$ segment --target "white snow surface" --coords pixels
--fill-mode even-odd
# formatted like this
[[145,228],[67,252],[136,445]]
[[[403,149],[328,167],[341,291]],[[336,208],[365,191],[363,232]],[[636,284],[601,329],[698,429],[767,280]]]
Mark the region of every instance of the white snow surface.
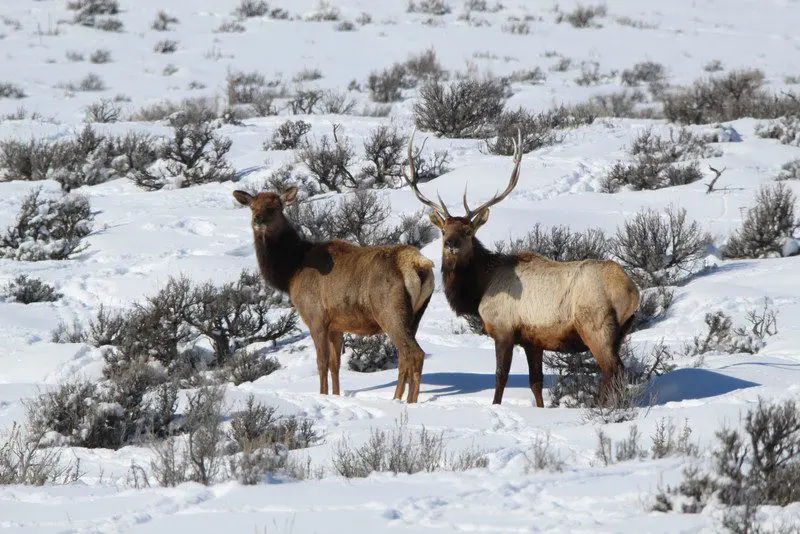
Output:
[[[240,532],[349,533],[510,532],[715,532],[719,527],[719,510],[712,505],[699,515],[651,512],[648,507],[658,487],[678,482],[685,458],[633,461],[604,467],[594,458],[598,426],[614,440],[626,436],[631,423],[600,425],[585,420],[582,409],[536,408],[528,385],[525,358],[517,351],[502,406],[490,405],[494,383],[494,345],[488,337],[455,333],[462,323],[452,314],[439,287],[439,238],[422,251],[437,264],[437,288],[417,336],[427,354],[418,405],[391,401],[397,370],[360,375],[341,367],[342,396],[320,396],[313,346],[308,336],[274,353],[284,367],[266,378],[226,389],[231,411],[250,393],[285,412],[311,417],[325,441],[294,454],[323,466],[342,435],[363,442],[372,428],[390,428],[405,410],[411,427],[443,431],[453,451],[474,445],[488,451],[488,467],[465,472],[375,476],[351,481],[331,475],[317,481],[269,480],[259,486],[187,484],[169,489],[129,487],[126,475],[132,461],[147,467],[152,451],[130,446],[117,451],[73,449],[87,475],[72,486],[0,487],[0,528],[4,532],[49,533]],[[666,64],[671,84],[686,84],[706,74],[702,66],[718,58],[726,69],[760,67],[771,90],[785,90],[785,77],[800,75],[800,2],[785,0],[608,0],[602,28],[580,29],[554,22],[553,3],[511,0],[497,13],[473,13],[492,24],[475,28],[459,20],[463,2],[455,0],[439,26],[423,25],[427,15],[406,12],[407,0],[331,0],[347,21],[367,11],[374,21],[351,32],[335,31],[336,22],[247,19],[245,33],[214,33],[238,3],[231,0],[121,0],[124,33],[108,33],[58,22],[71,17],[64,0],[0,2],[0,15],[21,25],[0,24],[0,81],[17,83],[29,96],[23,100],[0,99],[0,116],[13,112],[21,105],[49,120],[0,121],[0,138],[64,137],[83,127],[84,107],[104,97],[127,94],[126,115],[148,103],[202,95],[223,97],[228,69],[291,77],[303,68],[319,68],[319,87],[344,89],[353,78],[364,84],[368,74],[432,46],[446,69],[465,71],[469,64],[497,75],[540,66],[548,76],[542,85],[514,84],[509,106],[542,108],[620,89],[617,77],[601,86],[581,87],[574,82],[580,71],[550,72],[552,50],[579,63],[594,59],[603,73],[649,60]],[[65,296],[55,304],[0,304],[0,429],[24,419],[23,400],[70,377],[99,378],[103,362],[99,352],[82,344],[52,344],[49,335],[58,321],[89,320],[101,305],[119,309],[156,292],[171,275],[185,274],[196,280],[233,281],[243,268],[256,268],[247,211],[236,206],[230,191],[262,179],[292,155],[287,152],[264,152],[260,145],[287,116],[253,119],[221,129],[234,143],[229,158],[243,176],[239,182],[146,193],[123,179],[84,189],[98,215],[88,251],[68,261],[0,261],[0,284],[24,272],[55,285]],[[782,164],[799,156],[797,148],[754,137],[755,119],[732,121],[743,142],[719,144],[724,153],[710,163],[727,169],[718,184],[728,189],[707,195],[703,183],[646,192],[598,193],[598,182],[644,127],[668,132],[665,121],[609,119],[567,133],[563,143],[524,155],[519,186],[492,214],[479,236],[485,244],[522,235],[536,223],[612,232],[641,207],[684,206],[721,245],[739,225],[759,186],[773,179]],[[679,288],[665,320],[630,337],[635,346],[663,341],[677,348],[703,329],[705,313],[722,309],[738,320],[767,297],[778,311],[778,332],[758,355],[709,355],[700,369],[687,360],[657,381],[658,402],[636,418],[645,446],[662,416],[688,422],[701,448],[708,449],[720,424],[741,425],[740,416],[761,397],[776,400],[800,397],[800,257],[729,262],[708,256],[717,268]],[[427,147],[450,150],[452,171],[421,187],[457,208],[466,183],[473,203],[484,199],[506,183],[511,158],[486,155],[482,141],[429,138]],[[415,90],[410,90],[387,118],[316,115],[305,117],[317,138],[339,121],[357,148],[375,125],[391,121],[410,131]],[[566,462],[564,473],[525,472],[524,452],[549,431],[554,448]],[[23,197],[38,183],[0,182],[0,226],[11,224]],[[109,87],[101,93],[67,93],[60,85],[91,73],[99,74]],[[412,193],[407,187],[382,192],[396,216],[420,209]],[[100,65],[66,60],[65,51],[89,52],[107,47],[114,61]],[[800,521],[800,505],[760,511],[766,522]],[[163,125],[123,122],[95,126],[102,131],[167,131]],[[149,25],[162,7],[181,21],[169,32],[154,32]],[[533,16],[527,36],[501,31],[510,16]],[[270,2],[294,15],[308,14],[318,6],[310,0]],[[152,45],[166,37],[180,42],[175,54],[154,54]],[[655,26],[642,29],[617,24],[621,16]],[[545,403],[554,378],[546,369]],[[205,83],[206,89],[186,89],[191,80]],[[169,77],[161,73],[170,62],[178,70]],[[44,181],[46,190],[56,192],[59,185]],[[800,194],[798,183],[785,182]]]

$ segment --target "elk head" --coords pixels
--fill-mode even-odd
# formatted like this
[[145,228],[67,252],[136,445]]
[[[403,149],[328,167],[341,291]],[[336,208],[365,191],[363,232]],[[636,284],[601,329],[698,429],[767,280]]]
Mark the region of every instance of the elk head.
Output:
[[494,195],[491,199],[474,209],[470,208],[467,202],[467,193],[465,188],[463,199],[463,204],[466,211],[466,216],[452,216],[439,195],[437,193],[438,204],[424,196],[418,188],[416,170],[412,155],[413,131],[409,142],[407,159],[408,157],[409,173],[403,175],[420,202],[434,210],[429,215],[432,223],[440,229],[443,239],[442,270],[452,270],[458,267],[467,265],[472,260],[474,243],[473,238],[478,229],[487,222],[489,215],[489,208],[503,200],[514,188],[518,181],[522,153],[521,133],[518,128],[518,137],[513,140],[514,146],[514,165],[508,185],[502,193]]
[[290,187],[280,194],[269,192],[261,192],[254,195],[239,189],[233,192],[234,197],[240,204],[250,207],[252,214],[252,226],[255,237],[268,238],[279,235],[289,223],[284,216],[283,209],[295,201],[298,191],[298,187]]

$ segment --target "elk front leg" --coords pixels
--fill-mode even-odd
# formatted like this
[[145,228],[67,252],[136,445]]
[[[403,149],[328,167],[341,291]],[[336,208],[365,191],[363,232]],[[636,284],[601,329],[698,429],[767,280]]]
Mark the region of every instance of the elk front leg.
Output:
[[329,332],[329,360],[328,364],[332,383],[332,391],[333,395],[340,395],[340,383],[339,376],[341,357],[343,345],[343,334],[340,332]]
[[514,342],[512,337],[508,336],[495,338],[496,360],[496,380],[493,404],[501,404],[504,391],[508,379],[513,353]]
[[319,328],[311,330],[311,336],[315,345],[320,385],[320,394],[328,395],[328,381],[329,359],[330,350],[329,333],[327,328]]
[[541,408],[544,407],[542,392],[543,388],[543,349],[529,343],[524,343],[523,347],[525,351],[528,363],[529,373],[529,385],[534,395],[537,407]]

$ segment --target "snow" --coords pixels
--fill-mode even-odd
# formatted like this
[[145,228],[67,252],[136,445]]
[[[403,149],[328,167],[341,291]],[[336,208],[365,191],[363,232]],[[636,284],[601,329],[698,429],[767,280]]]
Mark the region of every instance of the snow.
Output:
[[[373,428],[388,428],[407,410],[410,425],[444,432],[453,451],[476,445],[488,451],[488,467],[465,472],[400,475],[375,474],[363,480],[271,481],[251,488],[232,483],[135,489],[126,476],[132,460],[146,467],[152,451],[130,446],[117,451],[73,449],[87,475],[70,486],[0,486],[0,525],[6,532],[341,532],[713,532],[719,516],[712,506],[700,515],[650,513],[648,503],[659,487],[677,482],[685,459],[631,461],[604,467],[594,458],[597,426],[614,439],[626,437],[630,423],[602,425],[585,421],[581,409],[536,408],[528,386],[526,361],[518,351],[501,407],[490,405],[494,383],[494,346],[489,338],[457,333],[460,325],[444,299],[439,272],[440,238],[422,251],[437,264],[436,290],[417,337],[427,354],[418,405],[391,401],[397,370],[362,375],[342,368],[342,396],[320,396],[313,347],[308,337],[275,352],[284,368],[256,382],[227,387],[227,401],[236,407],[251,393],[282,412],[309,416],[325,438],[323,444],[291,453],[323,466],[341,436],[362,442]],[[666,64],[671,84],[687,84],[706,74],[702,66],[718,58],[726,69],[761,68],[771,90],[786,90],[785,77],[799,75],[798,1],[698,0],[691,2],[608,0],[602,28],[578,29],[555,23],[552,3],[511,1],[498,13],[472,13],[492,24],[475,28],[458,19],[462,2],[454,0],[440,27],[425,26],[426,15],[406,12],[406,0],[332,0],[345,21],[370,12],[374,23],[341,33],[329,21],[246,19],[244,33],[213,33],[238,3],[232,0],[122,2],[125,33],[107,33],[57,22],[71,17],[62,0],[1,3],[0,16],[18,20],[22,29],[0,24],[0,81],[18,84],[29,96],[23,100],[0,99],[0,116],[22,107],[45,118],[0,121],[0,139],[65,138],[82,129],[85,105],[123,93],[124,116],[154,102],[204,95],[222,98],[229,69],[287,78],[308,67],[322,70],[319,87],[343,90],[353,78],[363,84],[369,74],[431,47],[449,71],[477,70],[502,75],[539,66],[548,74],[542,85],[515,84],[508,105],[539,109],[621,89],[615,81],[591,88],[576,85],[580,61],[597,61],[603,73],[647,60]],[[229,156],[241,181],[147,193],[123,179],[83,189],[97,214],[88,249],[70,261],[0,261],[0,285],[24,273],[54,284],[65,297],[56,303],[26,305],[0,302],[0,429],[24,419],[23,400],[70,377],[100,378],[103,361],[99,352],[82,344],[52,344],[50,334],[58,322],[87,321],[101,305],[118,309],[156,292],[170,276],[184,274],[197,281],[228,282],[255,264],[247,212],[237,207],[230,191],[261,181],[291,155],[261,150],[261,144],[287,116],[253,119],[220,130],[234,142]],[[705,162],[726,170],[710,196],[702,182],[655,191],[601,194],[597,184],[644,127],[669,132],[663,120],[607,119],[566,133],[565,142],[524,155],[519,187],[492,212],[479,236],[485,244],[522,235],[536,223],[611,232],[642,207],[682,206],[711,233],[718,247],[738,227],[759,186],[772,180],[785,162],[798,157],[798,148],[755,137],[756,120],[741,119],[723,126],[731,141],[718,144],[724,154]],[[653,327],[633,334],[630,343],[681,346],[704,328],[704,314],[722,309],[739,321],[768,297],[778,312],[778,334],[756,355],[709,355],[699,369],[688,359],[649,385],[657,401],[635,419],[647,445],[658,420],[688,421],[701,448],[710,445],[720,424],[739,425],[741,414],[759,399],[800,399],[800,257],[727,261],[708,256],[716,268],[679,288],[666,318]],[[506,183],[511,158],[487,155],[481,141],[428,138],[427,150],[448,149],[452,171],[420,187],[429,195],[437,191],[456,210],[466,183],[472,204],[484,200]],[[410,131],[413,91],[407,91],[389,118],[323,115],[303,116],[317,139],[339,121],[357,148],[375,125],[391,121]],[[562,473],[526,472],[523,453],[546,434],[567,465]],[[24,196],[36,185],[55,195],[58,183],[0,182],[0,228],[11,224]],[[92,73],[98,73],[109,88],[99,93],[68,92],[58,86]],[[383,192],[397,217],[420,208],[407,187]],[[90,52],[107,47],[114,61],[100,65],[66,60],[65,51]],[[123,122],[95,126],[100,132],[166,131],[164,125]],[[530,35],[511,35],[500,28],[510,16],[532,15]],[[162,7],[180,20],[169,33],[150,30],[150,24]],[[770,521],[800,521],[800,505],[762,511]],[[271,2],[295,15],[309,15],[318,5],[310,0]],[[570,58],[577,67],[565,73],[548,71],[559,58],[543,56],[550,50]],[[175,54],[154,54],[153,45],[164,37],[180,42]],[[614,19],[625,16],[657,26],[646,30],[618,25]],[[546,369],[545,404],[555,376]],[[188,90],[190,81],[204,82],[206,89]],[[172,76],[161,75],[168,63],[178,68]],[[786,181],[798,194],[800,184]]]

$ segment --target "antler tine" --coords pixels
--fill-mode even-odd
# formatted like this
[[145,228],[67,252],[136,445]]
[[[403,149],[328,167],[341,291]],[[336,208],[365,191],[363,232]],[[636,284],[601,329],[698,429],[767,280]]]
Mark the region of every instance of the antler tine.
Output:
[[417,186],[417,179],[416,170],[413,158],[412,148],[413,144],[413,139],[417,129],[415,127],[410,137],[407,151],[407,155],[411,177],[409,177],[404,171],[403,175],[406,181],[420,202],[432,209],[444,218],[449,218],[450,215],[441,197],[437,194],[440,204],[437,204],[423,195]]
[[471,219],[475,215],[488,208],[502,201],[516,186],[518,182],[522,155],[522,144],[521,131],[518,127],[518,135],[516,139],[512,138],[514,150],[514,165],[508,185],[504,191],[500,194],[496,194],[489,200],[472,211],[468,206],[466,196],[466,186],[463,199],[464,206],[467,212],[467,218]]

